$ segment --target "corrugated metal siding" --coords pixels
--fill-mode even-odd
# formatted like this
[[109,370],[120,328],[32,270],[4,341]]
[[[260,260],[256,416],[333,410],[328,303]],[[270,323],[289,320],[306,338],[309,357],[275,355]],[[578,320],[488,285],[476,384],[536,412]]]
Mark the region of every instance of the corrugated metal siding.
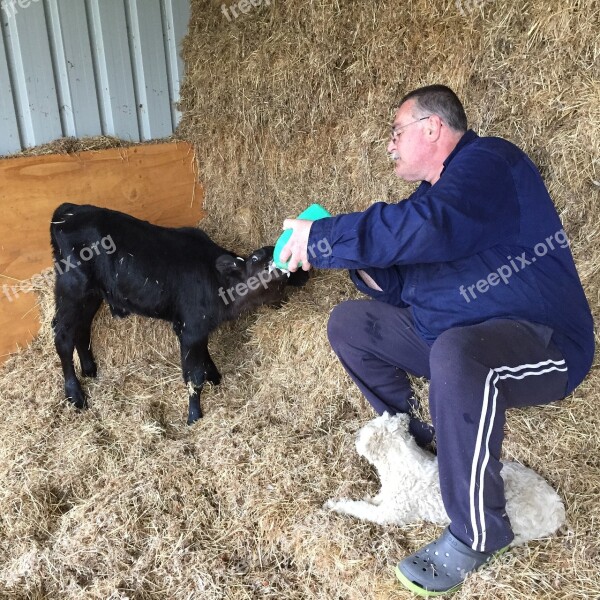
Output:
[[188,0],[33,0],[25,9],[14,3],[15,14],[3,8],[0,18],[0,154],[6,154],[66,136],[80,137],[103,134],[138,141],[169,136],[174,130],[181,116],[175,107],[184,70],[180,55],[181,41],[187,31],[190,9]]

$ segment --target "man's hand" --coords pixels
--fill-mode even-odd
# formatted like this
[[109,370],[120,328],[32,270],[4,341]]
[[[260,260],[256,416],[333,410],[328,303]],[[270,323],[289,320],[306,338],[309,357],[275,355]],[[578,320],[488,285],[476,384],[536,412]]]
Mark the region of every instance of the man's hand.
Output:
[[283,223],[283,229],[293,229],[292,234],[286,245],[282,248],[279,259],[283,264],[289,261],[288,270],[294,273],[298,268],[298,263],[302,261],[302,269],[307,272],[311,267],[307,254],[307,248],[310,231],[313,221],[308,220],[290,219],[286,219]]
[[362,269],[358,269],[357,271],[362,280],[366,283],[368,287],[377,291],[383,291],[382,289],[371,276]]

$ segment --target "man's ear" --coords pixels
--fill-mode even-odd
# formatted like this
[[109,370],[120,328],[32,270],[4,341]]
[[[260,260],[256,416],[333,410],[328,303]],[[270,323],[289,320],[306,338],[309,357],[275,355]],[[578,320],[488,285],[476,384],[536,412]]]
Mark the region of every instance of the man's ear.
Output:
[[241,260],[231,255],[224,254],[218,257],[215,263],[216,268],[219,273],[223,275],[229,276],[235,273],[239,273],[241,271],[240,264]]

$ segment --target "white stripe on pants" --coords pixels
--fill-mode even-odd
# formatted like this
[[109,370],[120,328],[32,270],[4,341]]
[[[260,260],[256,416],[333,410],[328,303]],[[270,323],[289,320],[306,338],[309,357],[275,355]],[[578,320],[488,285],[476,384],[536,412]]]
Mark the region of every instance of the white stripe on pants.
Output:
[[[484,387],[484,396],[471,472],[470,491],[470,510],[474,541],[472,545],[472,549],[481,551],[485,550],[486,536],[485,516],[483,503],[484,487],[484,475],[489,459],[489,442],[496,413],[496,402],[498,391],[496,384],[500,379],[522,379],[526,377],[540,375],[554,371],[567,371],[565,361],[546,360],[535,364],[525,364],[515,367],[506,366],[490,369]],[[490,395],[492,395],[491,406],[488,417],[488,407],[490,403]],[[484,457],[479,465],[482,452]],[[476,492],[476,482],[480,484]],[[485,444],[481,443],[485,436]]]

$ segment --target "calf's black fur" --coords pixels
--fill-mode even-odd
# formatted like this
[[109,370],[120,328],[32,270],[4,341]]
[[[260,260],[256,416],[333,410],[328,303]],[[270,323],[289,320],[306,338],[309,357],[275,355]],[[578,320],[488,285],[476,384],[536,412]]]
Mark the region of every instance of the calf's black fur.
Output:
[[208,351],[209,334],[223,322],[263,304],[276,305],[282,302],[286,285],[303,285],[309,276],[300,270],[289,277],[278,270],[269,271],[273,246],[260,248],[244,259],[218,246],[198,228],[168,228],[157,226],[122,213],[89,205],[61,204],[53,215],[50,232],[56,272],[55,296],[56,312],[53,321],[56,348],[61,361],[65,383],[65,396],[79,409],[87,407],[86,398],[74,369],[73,354],[76,348],[80,360],[82,375],[95,378],[98,369],[91,348],[91,327],[93,319],[103,300],[107,302],[113,315],[122,317],[132,313],[170,321],[180,343],[183,378],[189,389],[188,425],[201,417],[200,395],[204,382],[220,383],[221,376]]

